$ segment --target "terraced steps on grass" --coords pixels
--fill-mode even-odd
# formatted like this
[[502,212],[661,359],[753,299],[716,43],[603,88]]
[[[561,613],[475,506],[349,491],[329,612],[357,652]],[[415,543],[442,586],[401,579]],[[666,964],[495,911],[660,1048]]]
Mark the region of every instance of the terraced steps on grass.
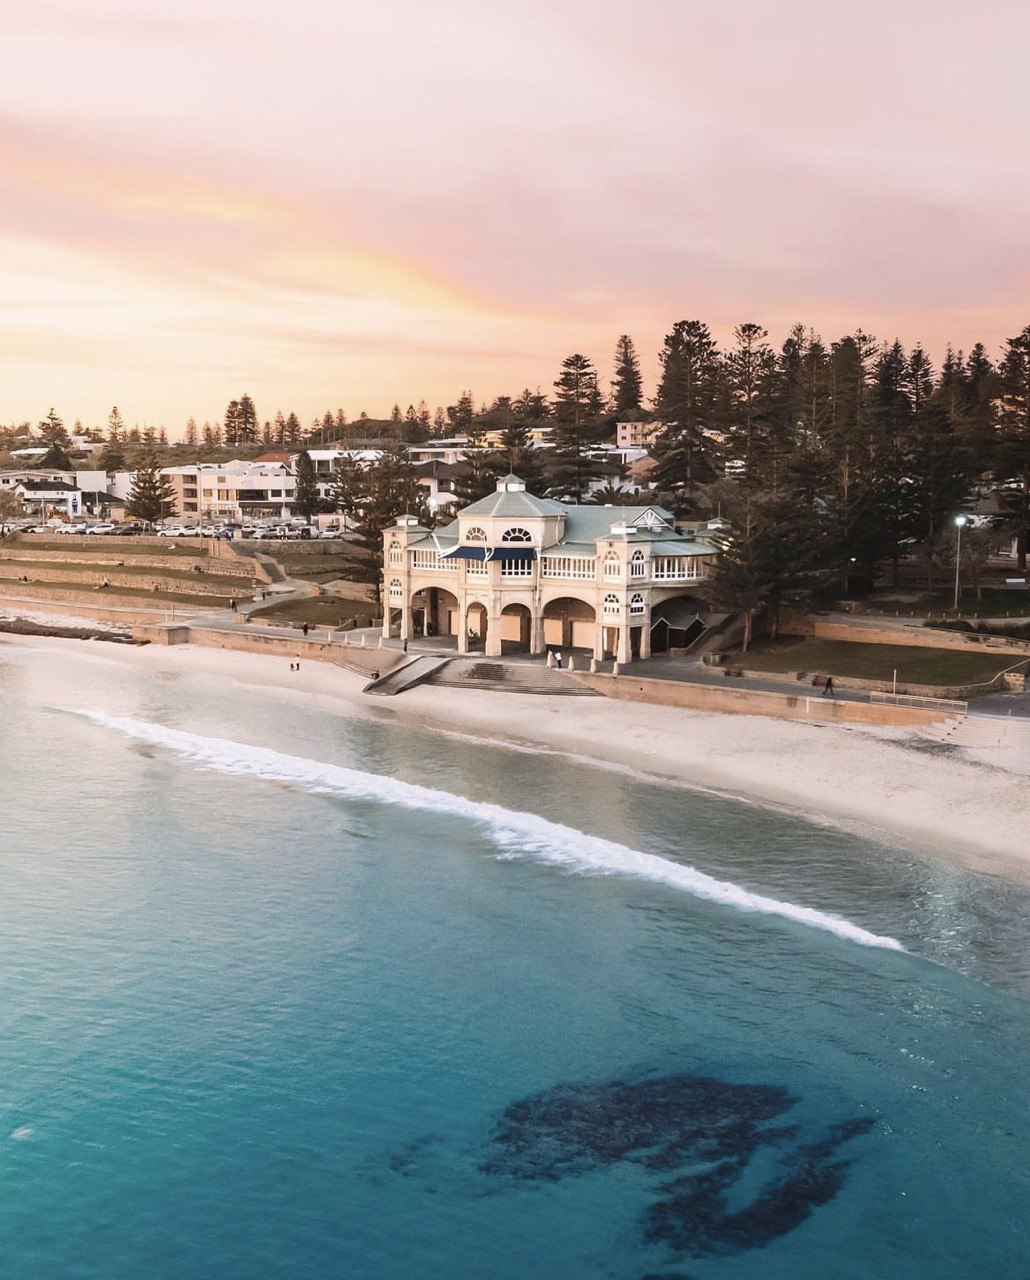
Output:
[[166,604],[199,610],[228,608],[231,597],[220,595],[203,596],[178,592],[112,586],[106,589],[87,586],[80,582],[35,582],[25,583],[14,580],[2,580],[0,584],[0,602],[25,600],[52,603],[93,603],[114,606],[120,603],[128,607]]
[[102,580],[107,579],[109,589],[144,590],[179,591],[184,595],[206,598],[250,594],[254,585],[246,579],[199,574],[183,571],[170,572],[158,570],[110,566],[73,566],[40,562],[0,561],[0,584],[28,585],[38,583],[73,584],[85,589],[99,587]]
[[94,539],[80,550],[70,551],[59,545],[43,548],[16,542],[0,548],[0,564],[8,562],[23,564],[57,564],[75,567],[93,565],[103,568],[119,566],[138,571],[158,570],[174,573],[190,573],[194,564],[199,565],[206,574],[224,577],[250,579],[254,578],[254,566],[246,560],[226,557],[211,557],[180,552],[146,552],[142,554],[96,547],[99,540]]

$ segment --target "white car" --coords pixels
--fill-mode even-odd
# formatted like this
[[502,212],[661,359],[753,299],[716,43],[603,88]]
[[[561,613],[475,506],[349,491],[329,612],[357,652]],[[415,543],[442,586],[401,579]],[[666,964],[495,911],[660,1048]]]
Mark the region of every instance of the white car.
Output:
[[88,528],[86,531],[88,535],[107,535],[115,533],[116,529],[115,525],[111,523],[101,523]]

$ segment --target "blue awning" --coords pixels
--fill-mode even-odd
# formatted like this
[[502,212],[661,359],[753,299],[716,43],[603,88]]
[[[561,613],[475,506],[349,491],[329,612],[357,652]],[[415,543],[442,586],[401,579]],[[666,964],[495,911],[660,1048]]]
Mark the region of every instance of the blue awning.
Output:
[[506,545],[501,547],[496,547],[491,550],[488,559],[523,563],[532,561],[536,559],[536,549],[529,547],[515,547]]
[[487,549],[482,546],[458,546],[442,553],[441,558],[455,558],[476,561],[481,561],[487,559]]

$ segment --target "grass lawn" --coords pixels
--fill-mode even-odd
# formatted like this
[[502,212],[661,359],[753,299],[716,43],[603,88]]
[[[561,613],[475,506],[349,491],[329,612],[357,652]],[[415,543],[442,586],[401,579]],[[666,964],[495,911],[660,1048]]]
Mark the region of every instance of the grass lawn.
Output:
[[733,655],[733,664],[749,670],[783,673],[800,672],[890,681],[896,668],[899,681],[928,685],[947,685],[986,682],[1018,660],[1014,656],[894,645],[879,645],[805,638],[757,641],[746,654]]
[[[967,618],[981,617],[1030,616],[1030,590],[1023,588],[1006,588],[998,586],[984,586],[981,591],[982,599],[977,600],[975,591],[967,585],[960,596],[960,616]],[[953,614],[953,588],[943,588],[933,591],[885,592],[872,595],[864,604],[864,610],[892,612],[897,609],[904,614],[945,613]]]
[[258,621],[301,624],[305,622],[313,626],[336,627],[351,619],[357,618],[363,621],[372,618],[376,612],[374,606],[369,602],[331,596],[322,596],[295,600],[287,600],[274,603],[252,611],[249,616]]

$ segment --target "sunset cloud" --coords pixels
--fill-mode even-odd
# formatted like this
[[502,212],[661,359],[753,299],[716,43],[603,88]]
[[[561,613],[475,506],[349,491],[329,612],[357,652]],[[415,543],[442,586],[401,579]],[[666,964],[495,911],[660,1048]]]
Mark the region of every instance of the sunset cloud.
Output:
[[214,416],[230,397],[259,387],[267,417],[279,406],[310,416],[330,404],[382,413],[396,400],[449,401],[468,385],[481,397],[550,381],[562,355],[584,349],[606,370],[617,334],[631,331],[650,364],[664,332],[682,316],[706,317],[723,337],[744,318],[765,322],[778,338],[798,319],[833,337],[857,327],[933,346],[1001,341],[1027,323],[1027,137],[1021,59],[1030,19],[1020,5],[987,2],[972,23],[956,3],[872,4],[847,15],[804,0],[773,7],[747,0],[730,10],[653,0],[630,12],[609,0],[504,5],[447,0],[431,7],[395,0],[360,8],[327,0],[179,3],[49,0],[6,22],[7,72],[0,87],[0,160],[6,180],[0,215],[0,420],[37,417],[53,402],[68,416],[100,420],[113,402],[176,430],[189,414]]

